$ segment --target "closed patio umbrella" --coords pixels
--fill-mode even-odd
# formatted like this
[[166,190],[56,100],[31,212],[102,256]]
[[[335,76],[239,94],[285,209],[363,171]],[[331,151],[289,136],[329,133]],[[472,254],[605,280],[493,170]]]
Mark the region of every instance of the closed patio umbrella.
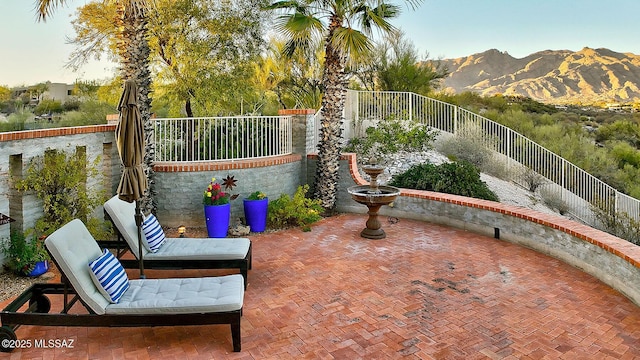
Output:
[[118,104],[119,116],[119,120],[116,129],[116,134],[117,148],[124,168],[117,192],[119,198],[130,203],[136,201],[135,214],[135,218],[138,231],[138,238],[140,277],[144,279],[144,269],[142,253],[142,242],[141,235],[142,215],[139,202],[147,188],[147,179],[142,166],[145,148],[144,128],[141,115],[137,105],[137,87],[135,81],[128,79],[125,83],[123,93]]

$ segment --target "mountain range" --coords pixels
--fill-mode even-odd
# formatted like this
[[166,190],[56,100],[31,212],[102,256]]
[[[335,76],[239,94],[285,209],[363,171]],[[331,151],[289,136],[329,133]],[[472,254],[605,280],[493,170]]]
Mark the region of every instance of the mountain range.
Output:
[[441,60],[442,65],[446,66],[449,72],[441,87],[446,91],[457,93],[469,91],[488,96],[496,94],[525,96],[544,103],[565,104],[631,103],[640,101],[640,56],[630,53],[618,53],[605,48],[593,49],[584,47],[581,51],[557,50],[548,50],[537,52],[520,59],[513,57],[507,53],[494,49],[460,58]]

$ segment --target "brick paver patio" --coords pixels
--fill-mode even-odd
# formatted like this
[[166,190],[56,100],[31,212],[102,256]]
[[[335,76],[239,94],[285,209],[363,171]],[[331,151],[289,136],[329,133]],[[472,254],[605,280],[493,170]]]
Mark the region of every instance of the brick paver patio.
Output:
[[[126,328],[87,328],[23,326],[16,331],[19,339],[74,339],[73,349],[17,349],[7,358],[50,359],[76,358],[111,359],[390,359],[640,359],[640,307],[591,276],[559,261],[525,248],[485,236],[413,220],[383,218],[387,239],[369,240],[359,237],[366,215],[344,214],[320,221],[310,233],[296,229],[252,236],[254,260],[246,293],[242,329],[242,352],[233,354],[229,327],[221,325],[186,327]],[[224,274],[219,271],[147,271],[147,277],[210,276]],[[59,309],[60,300],[52,297],[53,309]],[[137,270],[128,273],[136,278]]]

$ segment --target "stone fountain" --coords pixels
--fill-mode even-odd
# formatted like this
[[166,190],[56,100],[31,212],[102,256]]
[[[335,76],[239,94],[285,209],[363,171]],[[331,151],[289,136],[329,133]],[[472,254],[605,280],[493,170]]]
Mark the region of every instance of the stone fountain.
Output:
[[381,167],[376,165],[368,165],[363,167],[363,171],[371,178],[369,185],[364,185],[352,186],[347,189],[349,193],[356,202],[366,205],[369,209],[368,213],[369,217],[366,223],[366,228],[361,231],[360,235],[365,238],[372,239],[381,239],[387,237],[378,219],[378,212],[381,206],[391,204],[401,192],[398,188],[391,186],[377,184],[377,177],[385,170]]

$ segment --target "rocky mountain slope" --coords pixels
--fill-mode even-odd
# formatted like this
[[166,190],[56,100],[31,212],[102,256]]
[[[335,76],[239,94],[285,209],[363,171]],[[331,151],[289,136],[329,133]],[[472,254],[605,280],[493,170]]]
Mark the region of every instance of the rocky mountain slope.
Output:
[[599,102],[610,103],[630,103],[640,100],[640,56],[630,53],[620,53],[605,49],[585,48],[576,52],[565,50],[548,50],[535,53],[520,59],[515,58],[508,54],[494,49],[460,58],[442,60],[443,65],[447,67],[450,73],[442,85],[443,89],[456,93],[471,91],[487,96],[497,94],[526,96],[541,102],[560,104],[566,103],[577,104],[591,104]]

